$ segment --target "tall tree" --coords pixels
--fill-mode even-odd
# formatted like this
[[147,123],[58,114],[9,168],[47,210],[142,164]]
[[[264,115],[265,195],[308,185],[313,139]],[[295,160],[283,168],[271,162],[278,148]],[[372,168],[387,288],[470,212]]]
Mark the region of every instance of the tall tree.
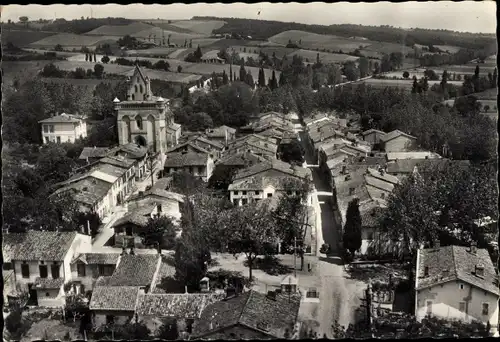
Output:
[[224,85],[225,85],[229,84],[229,80],[227,75],[225,71],[226,70],[223,70],[222,81]]
[[244,66],[244,62],[241,62],[240,65],[239,76],[239,80],[243,82],[245,82],[246,78],[246,71]]
[[271,90],[277,89],[278,88],[278,84],[275,73],[275,70],[273,69],[271,78],[270,82],[270,86]]
[[354,256],[356,251],[360,248],[362,243],[361,236],[362,223],[361,216],[359,209],[359,199],[355,198],[349,202],[346,214],[346,222],[343,229],[343,244],[346,249],[350,252],[351,256]]
[[265,80],[265,76],[263,68],[261,67],[259,70],[258,79],[258,83],[259,87],[265,87],[266,83]]
[[176,230],[174,225],[171,219],[164,216],[160,216],[149,219],[144,229],[140,235],[143,239],[144,245],[149,246],[154,246],[158,247],[162,249],[170,249],[175,246],[176,234]]
[[232,84],[233,80],[233,76],[232,65],[232,61],[230,64],[229,75],[230,81]]

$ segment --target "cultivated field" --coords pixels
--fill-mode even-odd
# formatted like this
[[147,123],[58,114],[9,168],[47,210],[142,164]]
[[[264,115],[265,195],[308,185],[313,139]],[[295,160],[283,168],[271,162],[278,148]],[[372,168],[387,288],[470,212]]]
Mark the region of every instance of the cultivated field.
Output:
[[[187,68],[182,70],[188,73],[207,75],[211,75],[213,72],[217,73],[221,73],[225,70],[226,73],[229,77],[230,65],[228,64],[194,64]],[[259,68],[255,67],[247,67],[246,65],[245,70],[251,73],[254,81],[258,81],[258,76]],[[264,69],[266,81],[272,76],[272,69]],[[239,67],[233,65],[233,74],[235,71],[238,76],[239,74]],[[276,78],[279,79],[280,71],[275,71]]]
[[38,49],[28,48],[24,48],[23,50],[36,53],[43,54],[49,52],[54,52],[58,56],[69,58],[82,55],[84,58],[85,56],[86,55],[79,52],[60,51],[56,51],[49,49]]
[[344,54],[318,52],[310,50],[306,50],[300,49],[289,54],[288,57],[291,58],[295,55],[301,56],[305,61],[315,62],[319,53],[320,62],[327,63],[341,63],[349,61],[355,61],[359,59],[359,57],[351,56]]
[[435,47],[445,52],[452,53],[457,53],[461,48],[456,46],[444,45],[435,45]]
[[125,54],[129,56],[164,56],[166,57],[173,52],[178,50],[178,48],[156,47],[152,48],[143,50],[129,50],[125,51]]
[[351,52],[357,49],[361,46],[365,47],[371,44],[369,41],[353,40],[343,38],[331,35],[324,35],[295,30],[289,30],[291,31],[286,31],[269,38],[269,41],[284,45],[288,44],[290,39],[293,43],[298,44],[301,40],[301,47],[307,49],[317,49],[321,50],[325,49],[328,51],[337,51],[341,50],[344,52]]
[[[150,61],[153,64],[159,61],[163,60],[169,63],[171,71],[176,71],[179,64],[183,68],[194,64],[180,60],[164,58],[160,58],[142,57],[142,56],[137,59]],[[78,53],[74,53],[72,56],[67,58],[68,61],[81,62],[85,62],[85,54]],[[120,57],[126,59],[132,62],[135,60],[136,56],[130,56],[126,57]],[[110,60],[110,63],[115,61],[119,57],[113,56],[109,56]],[[100,62],[103,55],[96,55],[97,61]]]
[[187,55],[196,50],[193,48],[187,48],[183,49],[178,49],[169,54],[168,58],[173,59],[185,60],[184,59],[186,56],[187,58]]
[[40,48],[41,47],[48,47],[52,49],[58,44],[64,47],[83,47],[81,46],[93,47],[97,45],[116,41],[119,37],[107,36],[95,36],[79,35],[67,33],[62,33],[60,34],[53,35],[34,42],[30,44],[30,47]]
[[199,34],[191,33],[181,33],[173,31],[164,30],[158,27],[154,27],[135,33],[130,36],[140,39],[147,40],[155,38],[158,40],[164,38],[166,43],[169,36],[170,36],[170,44],[183,45],[187,39],[189,44],[190,39],[202,38],[203,36]]
[[86,33],[86,35],[111,36],[115,36],[122,37],[126,35],[132,35],[148,29],[150,29],[154,26],[140,22],[135,22],[128,25],[104,25]]
[[[393,79],[374,79],[370,78],[372,79],[367,79],[359,82],[355,82],[352,84],[361,84],[363,83],[371,86],[377,88],[394,87],[411,89],[413,85],[413,81],[410,77],[408,80],[400,79],[395,80]],[[441,81],[434,81],[428,80],[429,87],[435,84],[439,84]],[[462,85],[463,82],[459,81],[448,81],[449,84]]]
[[200,48],[202,48],[212,46],[212,45],[220,40],[219,38],[196,38],[192,40],[193,48],[196,48],[199,44]]
[[70,84],[78,86],[87,86],[94,87],[100,84],[101,83],[107,83],[116,84],[122,81],[118,80],[108,79],[79,79],[57,78],[48,78],[42,77],[41,79],[42,81],[47,83],[51,83]]
[[155,26],[165,30],[183,33],[192,33],[192,31],[176,26],[175,26],[171,24],[172,20],[165,20],[161,19],[159,20],[145,20],[145,23],[147,23],[153,26]]
[[13,43],[16,47],[25,47],[32,43],[36,42],[43,39],[55,35],[51,32],[30,31],[20,30],[16,30],[4,29],[4,25],[2,25],[1,40],[3,46],[9,42]]
[[497,89],[495,88],[493,89],[489,89],[479,93],[475,93],[474,96],[475,96],[479,99],[490,100],[494,100],[496,101],[498,93]]
[[240,54],[245,52],[250,53],[259,54],[261,51],[271,57],[275,53],[276,57],[281,59],[285,55],[287,55],[298,50],[293,48],[279,47],[263,47],[249,46],[239,45],[235,45],[228,48],[228,52],[233,50]]
[[171,25],[176,26],[180,28],[186,29],[190,31],[206,35],[210,35],[213,30],[221,28],[226,22],[217,20],[209,21],[185,20],[177,21],[171,23]]
[[[152,79],[158,79],[172,82],[183,83],[189,83],[201,78],[199,75],[195,75],[191,73],[184,73],[170,72],[148,69],[143,68],[143,71]],[[134,66],[125,66],[114,64],[103,64],[105,73],[115,74],[119,75],[132,76],[134,71]],[[96,64],[91,62],[65,61],[59,61],[54,64],[62,70],[72,71],[79,67],[86,69],[92,68]]]
[[363,49],[361,50],[371,51],[369,52],[383,53],[388,54],[392,52],[399,52],[403,53],[404,56],[413,50],[411,47],[406,46],[403,44],[398,44],[385,42],[365,41],[367,42],[363,43],[365,45]]

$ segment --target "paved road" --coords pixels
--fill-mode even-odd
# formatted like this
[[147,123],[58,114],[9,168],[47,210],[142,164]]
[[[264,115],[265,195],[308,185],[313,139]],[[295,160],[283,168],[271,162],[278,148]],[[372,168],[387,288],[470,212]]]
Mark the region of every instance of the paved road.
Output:
[[[332,338],[331,324],[336,320],[342,325],[346,326],[353,320],[353,314],[349,304],[350,298],[354,295],[347,290],[344,274],[344,268],[341,260],[339,256],[338,245],[340,230],[337,226],[335,220],[334,212],[330,202],[332,195],[332,190],[319,169],[315,167],[311,168],[315,190],[315,194],[318,198],[321,223],[320,224],[321,229],[317,233],[317,242],[319,261],[318,259],[317,268],[321,283],[319,311],[317,316],[319,321],[318,334],[322,337],[325,333],[328,338]],[[311,151],[306,142],[306,137],[304,133],[300,133],[302,142],[306,152],[306,163],[310,164],[314,164]],[[320,247],[323,243],[327,243],[331,246],[332,250],[328,256],[319,252]]]

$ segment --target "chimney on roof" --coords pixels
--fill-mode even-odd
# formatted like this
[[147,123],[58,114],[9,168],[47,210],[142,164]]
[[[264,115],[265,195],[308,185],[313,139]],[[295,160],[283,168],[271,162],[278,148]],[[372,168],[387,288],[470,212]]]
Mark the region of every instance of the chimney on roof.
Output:
[[479,277],[483,277],[484,275],[484,266],[481,264],[477,264],[475,267],[475,275]]
[[267,298],[271,300],[276,301],[276,292],[274,291],[268,291],[267,296]]
[[473,241],[472,243],[471,241],[470,249],[470,253],[475,254],[476,254],[477,250],[477,242]]

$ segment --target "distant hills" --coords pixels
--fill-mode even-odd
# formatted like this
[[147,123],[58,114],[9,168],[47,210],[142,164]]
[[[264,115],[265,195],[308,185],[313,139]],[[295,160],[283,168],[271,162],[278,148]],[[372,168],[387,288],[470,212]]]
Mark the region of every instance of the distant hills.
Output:
[[192,20],[217,20],[227,22],[224,26],[214,30],[214,33],[233,33],[243,35],[250,35],[254,39],[261,39],[265,40],[280,33],[293,30],[309,32],[319,34],[338,36],[346,38],[353,37],[364,37],[373,41],[388,42],[413,46],[414,44],[427,45],[450,45],[468,49],[483,49],[495,43],[496,39],[494,34],[463,33],[445,30],[433,30],[416,28],[411,30],[386,26],[368,26],[348,24],[332,25],[328,26],[322,25],[312,25],[299,23],[237,18],[221,18],[209,16],[204,17],[196,16]]

